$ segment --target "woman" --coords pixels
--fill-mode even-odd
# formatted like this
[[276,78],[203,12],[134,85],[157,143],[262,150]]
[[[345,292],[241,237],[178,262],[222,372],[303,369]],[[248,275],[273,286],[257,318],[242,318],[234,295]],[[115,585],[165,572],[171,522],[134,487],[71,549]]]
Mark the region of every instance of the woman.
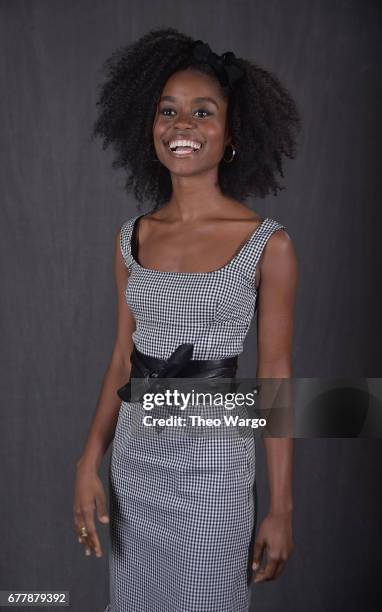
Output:
[[[118,295],[118,326],[115,344],[87,441],[77,465],[74,510],[75,530],[87,554],[103,555],[94,522],[94,508],[100,522],[108,522],[104,490],[97,472],[109,444],[113,440],[109,477],[110,493],[110,601],[107,612],[241,612],[248,610],[250,583],[277,578],[292,550],[292,440],[284,438],[265,438],[271,504],[254,540],[256,520],[255,439],[249,436],[218,440],[218,436],[189,436],[160,431],[161,435],[146,435],[138,405],[130,401],[128,380],[158,374],[171,364],[181,378],[234,378],[243,343],[254,313],[258,307],[258,361],[256,375],[260,378],[290,378],[294,299],[297,282],[297,264],[292,242],[283,225],[270,218],[262,219],[242,203],[249,194],[263,197],[271,190],[277,194],[276,172],[282,174],[282,155],[294,157],[294,132],[299,126],[299,116],[293,99],[272,74],[230,52],[218,57],[208,46],[170,28],[151,31],[134,44],[117,51],[106,63],[108,77],[99,94],[100,113],[93,132],[116,149],[115,167],[122,167],[130,173],[126,184],[140,203],[150,200],[155,204],[151,211],[131,217],[123,223],[115,241],[115,272]],[[174,358],[179,347],[186,352]]]

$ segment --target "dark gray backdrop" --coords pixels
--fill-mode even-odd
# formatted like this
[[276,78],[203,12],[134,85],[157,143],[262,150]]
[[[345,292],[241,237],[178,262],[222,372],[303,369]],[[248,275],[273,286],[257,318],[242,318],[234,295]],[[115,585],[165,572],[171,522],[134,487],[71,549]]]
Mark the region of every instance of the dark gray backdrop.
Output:
[[[190,35],[207,40],[218,53],[232,49],[240,56],[254,59],[276,73],[295,95],[304,123],[298,159],[285,165],[287,189],[276,197],[247,202],[256,212],[282,221],[295,244],[300,266],[294,345],[294,375],[308,377],[381,377],[380,221],[380,50],[381,14],[376,1],[180,0],[76,0],[1,1],[0,5],[1,135],[1,423],[2,427],[1,466],[0,589],[70,589],[73,612],[101,612],[107,600],[108,527],[98,525],[105,553],[103,559],[85,558],[73,532],[72,503],[75,462],[81,450],[114,341],[116,300],[113,273],[113,240],[122,222],[136,213],[136,202],[123,191],[124,176],[111,170],[111,154],[89,139],[102,63],[117,46],[137,39],[150,28],[173,26]],[[254,586],[253,611],[375,611],[380,592],[379,557],[380,497],[376,492],[381,473],[380,440],[297,440],[295,472],[295,550],[280,580]],[[255,375],[255,323],[249,333],[239,371],[242,376]],[[264,454],[259,443],[257,470],[260,518],[268,510]],[[106,485],[107,454],[102,473]]]

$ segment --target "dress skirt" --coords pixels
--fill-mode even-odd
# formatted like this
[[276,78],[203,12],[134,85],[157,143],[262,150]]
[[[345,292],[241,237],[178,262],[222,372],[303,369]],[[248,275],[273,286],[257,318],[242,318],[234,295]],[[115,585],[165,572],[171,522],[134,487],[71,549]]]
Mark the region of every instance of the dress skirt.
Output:
[[[110,582],[110,600],[105,612],[248,612],[250,599],[251,569],[256,522],[255,436],[238,434],[237,427],[232,427],[229,435],[198,431],[165,426],[157,433],[158,426],[144,427],[141,419],[149,413],[139,403],[122,402],[113,442],[109,471],[110,517],[110,546],[109,560]],[[211,405],[208,411],[208,418],[221,417],[221,407]]]

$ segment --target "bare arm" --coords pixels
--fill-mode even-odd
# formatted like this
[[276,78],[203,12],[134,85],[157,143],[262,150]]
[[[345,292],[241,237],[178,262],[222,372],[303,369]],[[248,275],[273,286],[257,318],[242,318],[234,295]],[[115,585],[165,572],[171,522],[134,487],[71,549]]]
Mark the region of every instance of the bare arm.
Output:
[[133,347],[132,334],[136,327],[134,318],[126,302],[124,294],[129,274],[120,249],[120,232],[118,232],[115,241],[115,260],[114,269],[117,291],[117,329],[116,338],[110,362],[103,379],[100,393],[95,412],[90,427],[87,439],[77,465],[85,465],[92,469],[98,469],[107,450],[113,438],[118,417],[121,401],[116,391],[129,380],[131,366],[130,357]]
[[[297,261],[293,245],[287,233],[279,230],[269,240],[261,259],[258,321],[258,352],[257,377],[265,379],[286,379],[292,377],[292,346],[294,307],[298,276]],[[267,542],[269,559],[265,570],[257,573],[256,582],[277,577],[292,549],[291,526],[291,518],[293,507],[292,489],[294,440],[286,437],[275,438],[263,437],[266,454],[270,506],[268,516],[255,553],[257,562],[260,561],[262,545]]]

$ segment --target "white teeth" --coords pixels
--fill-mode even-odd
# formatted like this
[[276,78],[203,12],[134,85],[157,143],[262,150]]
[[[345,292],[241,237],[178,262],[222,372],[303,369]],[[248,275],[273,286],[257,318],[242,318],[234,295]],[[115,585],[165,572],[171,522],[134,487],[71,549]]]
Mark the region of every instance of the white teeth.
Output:
[[168,147],[169,146],[171,150],[176,149],[176,147],[190,147],[194,149],[195,150],[199,150],[202,146],[202,144],[198,142],[189,140],[173,140],[168,143]]

